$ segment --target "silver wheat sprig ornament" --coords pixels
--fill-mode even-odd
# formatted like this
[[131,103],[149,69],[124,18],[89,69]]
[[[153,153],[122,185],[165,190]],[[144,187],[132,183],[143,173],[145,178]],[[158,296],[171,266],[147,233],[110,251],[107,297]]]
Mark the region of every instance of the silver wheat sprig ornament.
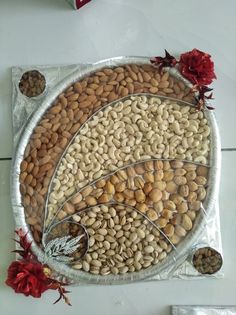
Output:
[[66,263],[73,261],[74,258],[69,256],[70,255],[80,248],[82,244],[81,240],[84,236],[83,234],[74,238],[70,235],[58,238],[56,238],[48,242],[45,247],[44,252],[44,261],[46,261],[51,258],[55,260],[60,261]]

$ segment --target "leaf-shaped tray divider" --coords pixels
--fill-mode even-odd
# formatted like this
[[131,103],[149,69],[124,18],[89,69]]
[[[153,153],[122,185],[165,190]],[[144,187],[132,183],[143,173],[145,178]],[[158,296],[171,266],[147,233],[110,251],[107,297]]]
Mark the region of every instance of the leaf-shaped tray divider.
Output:
[[[43,229],[45,232],[47,209],[48,211],[49,197],[49,196],[52,190],[53,185],[55,185],[56,184],[52,182],[55,178],[60,165],[62,161],[66,154],[67,154],[68,150],[75,141],[75,139],[84,127],[87,126],[88,123],[93,120],[94,117],[98,115],[99,112],[104,112],[107,107],[112,106],[118,103],[130,98],[130,96],[126,96],[124,97],[109,103],[104,106],[93,113],[80,127],[69,142],[68,143],[64,150],[64,151],[61,156],[54,171],[52,178],[51,176],[50,184],[49,184],[47,196],[45,204],[45,212],[44,225],[44,229]],[[134,96],[147,95],[143,93],[144,94],[132,94],[132,96]]]
[[208,171],[209,167],[188,161],[151,159],[143,162],[138,162],[123,168],[95,181],[88,185],[72,196],[61,206],[51,224],[54,224],[91,206],[109,203],[121,203],[135,208],[146,215],[151,221],[155,223],[162,232],[169,238],[170,242],[176,245],[191,231],[194,225],[194,221],[201,211],[205,199],[207,195],[208,177]]
[[[170,108],[170,112],[174,113],[177,108],[183,108],[183,119],[187,122],[192,120],[194,115],[200,115],[200,113],[196,113],[192,104],[180,101],[175,99],[147,94],[140,94],[129,96],[109,104],[92,115],[86,123],[82,126],[68,145],[61,158],[53,175],[49,188],[49,192],[47,196],[44,228],[46,228],[59,206],[68,197],[87,184],[95,179],[131,163],[152,158],[175,158],[180,156],[185,157],[190,160],[198,161],[199,158],[197,146],[192,146],[188,149],[185,148],[181,149],[184,154],[180,154],[176,153],[175,148],[173,152],[165,152],[165,147],[162,143],[163,139],[163,130],[158,128],[160,113],[165,109]],[[118,134],[129,134],[130,130],[130,118],[125,114],[112,120],[106,119],[111,115],[121,115],[122,108],[125,113],[132,113],[133,117],[143,115],[137,125],[141,129],[136,130],[136,137],[140,136],[138,143],[130,146],[130,150],[126,152],[125,148],[116,148],[115,141],[120,143],[114,132],[115,124],[120,128],[116,130]],[[87,152],[86,143],[91,142],[94,147],[94,139],[88,135],[94,132],[95,127],[103,128],[106,121],[106,132],[111,128],[110,135],[115,140],[110,140],[101,135],[101,139],[96,144],[96,149],[93,147],[90,152]],[[173,120],[165,132],[173,136],[171,141],[176,141],[176,145],[181,143],[183,135],[190,133],[189,123],[181,130],[175,130],[175,119],[173,114]],[[206,143],[210,132],[204,115],[201,111],[201,120],[202,124],[200,128],[207,128],[204,138],[199,133],[198,129],[192,125],[191,133]],[[109,144],[110,154],[114,156],[113,161],[104,163],[99,162],[101,148]],[[147,121],[152,121],[155,131],[150,134],[140,131],[148,127]],[[208,143],[201,158],[207,160],[210,147]],[[90,159],[96,159],[94,166],[90,161]],[[109,121],[114,122],[114,127],[109,125]],[[81,162],[82,156],[86,163]],[[147,105],[149,100],[153,105]],[[69,187],[65,187],[68,181]],[[122,154],[122,159],[118,156]],[[64,192],[61,187],[66,189]],[[74,156],[70,156],[73,152]],[[73,175],[67,172],[72,172]],[[195,140],[196,143],[200,141]],[[143,147],[146,148],[144,152]],[[69,163],[67,159],[72,162]],[[92,169],[86,170],[92,167]]]

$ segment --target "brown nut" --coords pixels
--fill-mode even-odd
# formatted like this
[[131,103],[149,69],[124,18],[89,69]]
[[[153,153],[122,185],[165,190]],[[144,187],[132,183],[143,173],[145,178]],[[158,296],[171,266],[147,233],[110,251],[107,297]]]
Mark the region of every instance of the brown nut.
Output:
[[116,175],[121,181],[126,180],[127,180],[127,174],[125,170],[119,170],[116,174]]
[[152,188],[153,188],[151,183],[145,183],[144,187],[143,188],[144,193],[147,195],[151,192]]
[[146,196],[143,191],[142,189],[138,189],[140,190],[136,190],[135,193],[135,198],[137,202],[142,203],[145,201],[146,197]]
[[195,164],[189,163],[184,163],[183,167],[187,172],[191,171],[195,171],[197,167]]
[[205,199],[206,195],[206,191],[204,187],[199,187],[197,191],[197,197],[199,201],[201,201]]
[[153,161],[148,161],[144,163],[144,166],[145,170],[149,171],[153,171],[154,169],[154,165]]
[[114,194],[115,193],[115,189],[113,184],[109,181],[108,180],[105,186],[105,189],[108,194]]
[[164,191],[166,187],[166,182],[164,181],[157,181],[153,183],[153,188],[157,188],[162,191]]
[[159,202],[157,201],[161,200],[162,196],[162,193],[159,189],[155,188],[149,193],[149,195],[150,199],[154,202]]
[[163,161],[163,170],[166,171],[170,169],[171,167],[170,162],[168,161]]
[[192,210],[196,211],[200,210],[201,206],[201,202],[198,200],[197,200],[193,202],[189,202],[189,209]]
[[126,183],[124,182],[120,182],[116,184],[115,185],[115,191],[118,192],[123,192],[124,191],[126,187]]
[[181,196],[177,194],[173,194],[170,196],[170,200],[174,202],[175,205],[182,204],[180,203],[184,202],[184,198]]
[[105,203],[109,202],[112,198],[112,195],[104,193],[105,194],[103,194],[98,198],[98,202],[101,203]]
[[161,213],[162,212],[164,207],[163,208],[163,203],[160,199],[160,201],[153,203],[153,207],[157,213]]
[[181,185],[179,188],[179,194],[183,197],[187,197],[189,193],[189,189],[188,185]]
[[[142,178],[140,177],[135,177],[134,179],[134,183],[137,188],[143,188],[145,183],[144,182]],[[144,175],[147,174],[146,172]]]
[[75,208],[74,205],[68,202],[66,203],[65,204],[63,208],[64,211],[68,214],[73,214],[75,212]]
[[196,176],[197,176],[195,171],[190,171],[188,172],[187,172],[185,176],[188,182],[191,181],[195,180]]
[[178,184],[178,186],[181,185],[185,185],[187,182],[186,178],[183,176],[174,176],[174,179],[173,179],[177,186]]
[[123,194],[121,193],[115,193],[114,195],[114,199],[118,202],[122,203],[123,202],[125,198]]
[[173,162],[172,160],[170,164],[171,166],[171,167],[175,169],[178,168],[182,168],[184,164],[182,161],[178,160],[173,160]]
[[178,187],[173,181],[170,181],[166,183],[166,187],[165,190],[170,193],[172,194],[176,192]]
[[197,200],[198,198],[197,193],[195,192],[190,192],[187,198],[187,201],[191,203]]
[[196,171],[198,176],[202,176],[207,178],[208,174],[208,168],[204,166],[198,166]]
[[140,212],[145,213],[147,212],[148,208],[148,206],[146,204],[142,203],[138,203],[136,206],[136,207]]
[[173,236],[175,231],[175,229],[173,225],[171,224],[167,224],[164,228],[164,233],[169,237]]
[[92,191],[93,191],[93,187],[89,185],[90,186],[85,187],[81,192],[81,193],[84,198],[88,196],[88,194],[89,196]]
[[172,218],[173,216],[173,211],[166,209],[165,209],[161,212],[161,216],[166,219],[168,220]]
[[197,176],[195,179],[196,184],[205,186],[207,182],[207,179],[205,177],[201,176]]
[[171,200],[168,200],[164,201],[164,207],[167,209],[172,210],[172,211],[176,209],[176,207],[175,203]]
[[188,183],[189,191],[193,192],[197,190],[199,186],[198,185],[195,181],[189,181]]
[[155,170],[159,170],[163,169],[163,162],[160,160],[155,160],[154,162],[154,166]]
[[181,168],[177,168],[179,169],[175,169],[174,172],[175,176],[184,176],[186,174],[186,170],[185,170]]
[[81,202],[83,198],[81,194],[79,193],[74,196],[76,197],[72,197],[74,198],[70,201],[74,204],[76,204],[80,203],[80,200]]
[[158,218],[158,216],[155,210],[151,209],[150,208],[147,212],[147,217],[152,221],[156,221]]
[[125,198],[130,199],[134,199],[134,191],[127,189],[126,188],[123,192]]
[[134,167],[129,167],[126,169],[128,177],[135,177],[136,175],[136,173]]
[[161,181],[163,179],[164,175],[164,174],[163,170],[159,170],[155,172],[154,175],[155,181]]
[[188,206],[187,202],[184,201],[182,202],[177,205],[177,209],[178,213],[186,213],[188,210]]
[[97,181],[95,185],[96,185],[97,188],[103,188],[106,184],[106,180],[105,179],[101,179]]
[[142,166],[144,165],[138,164],[136,165],[135,166],[135,170],[138,175],[142,175],[145,171],[144,167]]
[[186,236],[187,232],[186,231],[182,226],[178,225],[176,226],[175,227],[175,231],[174,232],[177,236],[182,237]]
[[174,234],[172,234],[174,235],[170,237],[170,242],[171,240],[172,244],[177,245],[180,241],[181,239],[178,235]]
[[111,183],[114,185],[120,183],[120,179],[115,175],[112,175],[110,178]]
[[164,228],[167,224],[168,220],[167,222],[167,219],[163,218],[160,218],[155,221],[155,222],[160,228]]
[[92,206],[97,204],[97,202],[96,198],[92,197],[93,196],[88,196],[85,198],[85,202],[86,202],[88,206]]
[[143,177],[146,183],[147,182],[154,183],[154,176],[152,172],[145,172],[143,175]]
[[192,222],[190,218],[187,214],[183,214],[182,219],[182,224],[181,224],[183,228],[187,231],[191,230],[192,228]]
[[172,170],[166,170],[165,172],[164,170],[163,180],[167,182],[172,181],[172,180],[174,177],[174,171]]

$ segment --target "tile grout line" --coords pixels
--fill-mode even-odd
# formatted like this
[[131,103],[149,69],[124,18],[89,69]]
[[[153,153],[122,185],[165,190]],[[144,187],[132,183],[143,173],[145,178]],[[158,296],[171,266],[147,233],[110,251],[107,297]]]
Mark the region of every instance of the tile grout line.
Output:
[[221,150],[222,152],[225,151],[236,151],[236,148],[222,148]]
[[[222,148],[221,151],[223,152],[227,152],[228,150],[228,152],[232,151],[236,151],[236,148]],[[13,159],[10,157],[6,157],[4,158],[0,158],[0,161],[4,161],[11,160]]]

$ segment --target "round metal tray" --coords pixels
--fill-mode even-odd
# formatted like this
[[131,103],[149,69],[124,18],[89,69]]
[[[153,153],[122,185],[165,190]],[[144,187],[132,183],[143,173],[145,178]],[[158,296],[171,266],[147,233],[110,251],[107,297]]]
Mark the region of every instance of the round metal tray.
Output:
[[[84,271],[76,270],[62,263],[56,262],[52,259],[47,261],[47,264],[58,273],[65,276],[70,279],[75,283],[80,282],[106,284],[111,284],[126,283],[145,279],[154,276],[160,279],[168,278],[175,270],[186,258],[191,251],[191,248],[197,241],[207,223],[207,217],[212,215],[212,211],[218,194],[220,174],[220,141],[218,129],[214,114],[210,110],[205,110],[205,115],[211,128],[210,151],[210,164],[207,195],[203,205],[205,210],[200,213],[195,221],[193,229],[188,233],[186,238],[177,246],[177,250],[172,250],[164,261],[138,272],[129,273],[122,275],[106,275],[108,276],[93,275]],[[76,71],[62,81],[51,91],[47,95],[39,108],[30,118],[27,124],[23,130],[13,156],[11,176],[11,198],[16,224],[16,228],[23,228],[23,230],[28,232],[29,239],[32,243],[32,250],[40,262],[44,262],[44,254],[41,248],[35,242],[25,220],[24,209],[21,203],[20,183],[19,179],[20,169],[20,165],[23,158],[24,152],[34,128],[47,110],[53,103],[59,94],[63,92],[68,86],[98,70],[104,68],[133,63],[138,64],[146,64],[150,63],[150,58],[146,57],[130,57],[122,56],[101,61],[92,65],[81,71]],[[192,85],[185,79],[181,75],[175,68],[168,68],[167,71],[176,78],[184,82],[188,86]]]

